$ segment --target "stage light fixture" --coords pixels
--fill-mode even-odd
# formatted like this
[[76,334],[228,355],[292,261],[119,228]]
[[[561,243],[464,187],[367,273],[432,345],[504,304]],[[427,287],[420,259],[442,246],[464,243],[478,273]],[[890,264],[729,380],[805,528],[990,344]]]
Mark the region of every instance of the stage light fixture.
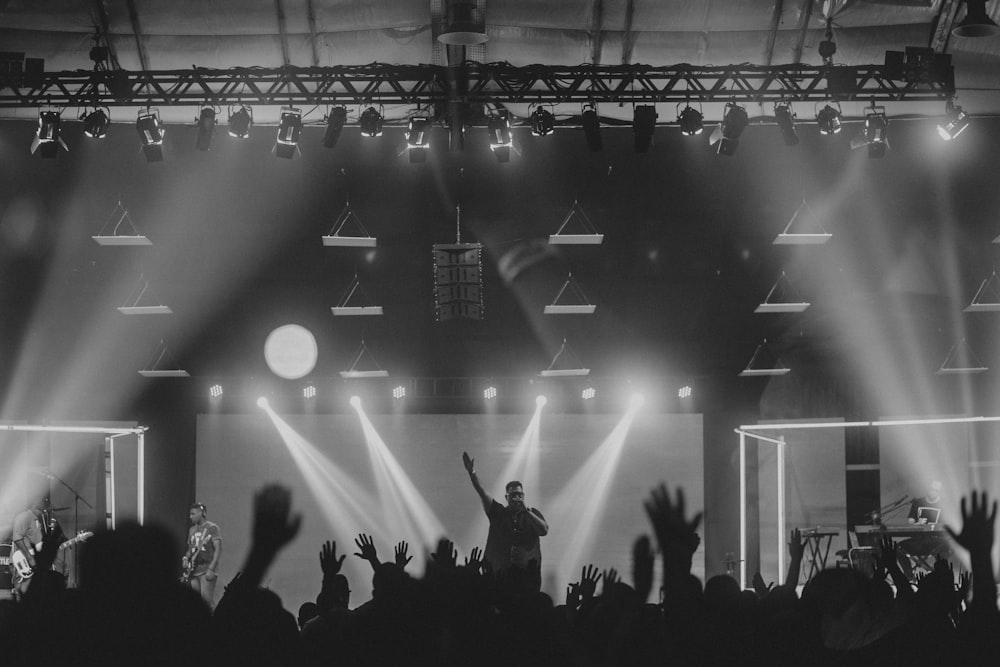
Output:
[[965,0],[967,11],[965,18],[952,30],[952,35],[963,37],[988,37],[1000,34],[1000,27],[988,16],[986,8],[986,0]]
[[490,137],[490,147],[499,162],[504,163],[510,161],[510,151],[512,144],[509,116],[506,110],[500,110],[499,112],[490,115],[488,119],[488,129]]
[[429,131],[431,127],[431,119],[427,117],[414,117],[409,120],[408,129],[405,135],[407,143],[407,152],[411,163],[425,161],[428,147],[429,149]]
[[314,385],[310,384],[303,388],[303,397],[306,399],[312,399],[316,397],[317,391]]
[[786,145],[791,146],[797,145],[799,142],[794,122],[794,112],[789,101],[780,101],[774,104],[774,110],[775,118],[781,132],[784,141]]
[[265,397],[261,396],[256,401],[256,406],[262,409],[267,409],[269,406],[269,402]]
[[819,130],[821,134],[826,135],[836,134],[840,132],[842,128],[842,114],[840,109],[827,104],[817,114],[816,119]]
[[639,393],[635,393],[630,397],[629,404],[629,409],[634,412],[640,409],[645,403],[645,398],[643,394]]
[[545,406],[547,404],[547,400],[546,396],[542,395],[540,395],[536,397],[536,406],[540,408]]
[[678,398],[688,398],[692,395],[692,391],[693,391],[691,387],[687,385],[678,388]]
[[383,121],[383,115],[374,107],[370,107],[360,114],[359,123],[362,135],[366,137],[377,137],[382,135]]
[[869,158],[876,159],[883,158],[888,149],[887,131],[888,123],[884,107],[880,107],[873,104],[866,112],[865,124],[860,134],[851,141],[851,148],[856,149],[866,145]]
[[647,153],[652,144],[655,130],[655,126],[657,115],[655,106],[651,105],[639,105],[634,108],[633,121],[634,145],[635,152],[640,153]]
[[405,398],[406,394],[406,390],[404,386],[400,385],[392,389],[392,394],[393,398],[397,400]]
[[64,149],[69,150],[61,136],[61,117],[60,112],[52,110],[39,112],[38,127],[30,148],[32,155],[37,151],[42,159],[51,159],[56,157],[59,145],[62,145]]
[[603,149],[603,144],[600,127],[600,117],[599,117],[596,104],[591,102],[584,104],[581,116],[581,121],[588,149],[592,152],[599,152]]
[[944,140],[949,141],[954,139],[967,128],[970,123],[969,117],[960,106],[955,106],[950,99],[946,105],[946,114],[944,120],[937,125],[937,130],[940,137]]
[[749,123],[748,115],[745,108],[730,101],[726,106],[726,110],[720,128],[721,135],[717,143],[717,154],[731,156],[737,151],[740,136]]
[[238,139],[245,139],[249,138],[253,122],[253,116],[252,107],[242,104],[229,107],[228,128],[229,135]]
[[703,113],[687,104],[678,114],[678,121],[682,135],[687,136],[700,135],[703,131]]
[[292,159],[298,150],[298,142],[302,129],[301,110],[293,107],[283,107],[281,111],[275,149],[276,156],[283,159]]
[[337,106],[330,110],[326,118],[327,126],[325,130],[322,142],[324,147],[329,148],[334,148],[340,137],[347,118],[347,109],[343,106]]
[[90,138],[105,138],[110,125],[110,120],[107,112],[102,109],[96,109],[81,116],[81,120],[83,121],[84,135]]
[[143,154],[148,162],[158,162],[163,160],[162,144],[165,131],[161,123],[158,109],[148,108],[139,112],[136,123],[136,129],[140,137]]
[[582,400],[590,400],[596,397],[596,390],[592,387],[587,387],[582,390],[581,395]]
[[497,398],[498,392],[496,386],[490,385],[485,388],[483,392],[484,399],[488,400],[492,400]]
[[361,409],[361,400],[359,396],[355,395],[350,397],[349,403],[353,408],[357,409]]
[[553,133],[555,121],[554,115],[548,110],[542,106],[537,106],[530,116],[531,133],[535,136],[546,136]]
[[209,393],[210,397],[214,399],[218,398],[222,396],[224,392],[222,385],[218,384],[213,384],[209,389]]
[[210,106],[206,106],[201,109],[198,120],[198,129],[196,141],[196,149],[200,151],[206,151],[210,150],[212,140],[216,123],[216,112],[214,108]]

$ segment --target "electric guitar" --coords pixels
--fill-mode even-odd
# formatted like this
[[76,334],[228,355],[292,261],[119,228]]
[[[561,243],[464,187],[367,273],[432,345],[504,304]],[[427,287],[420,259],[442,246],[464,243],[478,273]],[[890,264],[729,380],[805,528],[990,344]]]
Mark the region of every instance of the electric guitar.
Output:
[[189,583],[193,575],[196,564],[196,557],[203,547],[209,540],[208,530],[204,530],[196,536],[194,541],[185,555],[182,559],[182,573],[180,577],[181,583]]
[[[14,583],[16,584],[28,579],[34,574],[33,565],[26,554],[20,549],[14,549],[11,555],[11,564],[13,571]],[[88,539],[93,536],[93,532],[85,531],[72,538],[67,540],[59,545],[58,551],[71,547]],[[40,547],[41,543],[29,550],[32,557]]]

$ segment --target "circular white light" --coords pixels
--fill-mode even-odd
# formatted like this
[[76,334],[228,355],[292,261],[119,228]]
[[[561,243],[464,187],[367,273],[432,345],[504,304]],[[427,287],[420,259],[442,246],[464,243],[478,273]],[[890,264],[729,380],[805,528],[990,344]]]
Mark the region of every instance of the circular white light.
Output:
[[287,379],[299,379],[310,373],[315,367],[318,355],[318,349],[316,341],[310,331],[299,325],[289,324],[277,328],[268,335],[264,348],[265,359],[271,371],[280,377]]
[[637,410],[641,408],[645,403],[645,399],[643,395],[639,393],[636,393],[631,396],[629,406],[631,410]]
[[259,408],[266,409],[268,408],[269,404],[265,397],[262,396],[257,399],[256,403]]
[[536,406],[541,407],[545,406],[547,402],[547,398],[543,395],[540,395],[536,397]]
[[361,406],[361,401],[360,397],[356,396],[352,396],[349,401],[350,405],[358,410]]

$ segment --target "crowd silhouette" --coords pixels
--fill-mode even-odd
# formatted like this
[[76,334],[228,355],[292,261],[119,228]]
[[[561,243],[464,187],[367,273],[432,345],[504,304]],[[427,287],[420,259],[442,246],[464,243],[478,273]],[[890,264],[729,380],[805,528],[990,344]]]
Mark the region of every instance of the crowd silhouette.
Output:
[[[771,586],[755,575],[753,590],[742,590],[733,578],[720,574],[703,583],[690,572],[702,515],[688,516],[682,489],[672,495],[663,484],[651,491],[644,504],[653,536],[636,537],[629,582],[614,570],[588,564],[560,601],[540,592],[541,575],[536,564],[494,573],[478,547],[460,563],[453,542],[441,539],[421,575],[408,570],[410,544],[396,543],[392,560],[383,562],[370,535],[356,535],[354,555],[372,566],[372,598],[352,608],[350,581],[340,572],[347,554],[333,539],[320,546],[318,561],[323,583],[314,600],[301,602],[297,617],[285,608],[294,603],[261,586],[267,571],[299,531],[300,517],[292,513],[290,490],[271,484],[254,495],[251,546],[240,571],[227,585],[213,612],[194,591],[179,582],[178,552],[168,532],[156,526],[127,525],[95,535],[81,555],[79,587],[67,589],[63,576],[47,570],[59,547],[55,540],[45,542],[37,556],[36,574],[22,602],[0,601],[0,649],[8,665],[540,665],[1000,665],[1000,615],[991,558],[998,505],[980,491],[961,499],[961,530],[947,529],[956,545],[968,551],[971,568],[956,579],[951,563],[941,561],[915,584],[903,577],[894,543],[887,537],[877,546],[875,576],[845,566],[818,572],[797,594],[803,544],[798,530],[791,533],[789,574],[783,583]],[[653,595],[654,566],[661,566],[661,591]]]

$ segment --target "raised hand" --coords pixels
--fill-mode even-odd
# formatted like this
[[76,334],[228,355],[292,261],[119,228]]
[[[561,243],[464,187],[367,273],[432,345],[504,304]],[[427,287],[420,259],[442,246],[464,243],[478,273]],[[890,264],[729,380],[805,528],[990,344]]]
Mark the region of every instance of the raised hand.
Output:
[[602,572],[602,575],[604,582],[602,590],[602,594],[608,592],[612,586],[620,581],[620,578],[616,569],[614,568],[610,568]]
[[377,567],[380,563],[378,558],[376,549],[371,536],[362,533],[355,539],[355,543],[359,550],[355,555],[369,562],[373,568]]
[[268,485],[256,493],[254,498],[253,547],[261,549],[266,552],[275,553],[293,540],[301,527],[301,515],[291,515],[291,491],[281,485]]
[[596,591],[597,584],[603,576],[594,565],[588,565],[583,567],[581,572],[580,593],[583,600],[593,598]]
[[664,572],[673,576],[690,573],[691,559],[700,542],[700,538],[696,532],[702,521],[703,513],[699,512],[689,521],[685,515],[685,497],[682,489],[678,488],[675,501],[671,501],[665,484],[653,489],[648,500],[644,502],[644,507],[652,525],[661,551],[664,557]]
[[579,608],[582,600],[581,589],[581,585],[578,581],[568,584],[566,594],[566,607],[571,610],[575,610]]
[[971,508],[967,508],[967,497],[961,498],[961,511],[963,522],[961,533],[957,533],[949,526],[944,526],[954,541],[972,553],[990,553],[995,537],[995,520],[997,512],[997,500],[993,502],[988,513],[987,508],[988,499],[986,492],[978,492],[973,491],[971,495]]
[[338,560],[336,554],[336,542],[328,540],[323,546],[319,556],[320,560],[321,570],[323,573],[324,577],[337,575],[340,571],[347,554],[342,554]]
[[774,586],[774,582],[766,584],[760,572],[756,572],[752,578],[752,583],[754,591],[757,593],[758,597],[762,598],[770,592]]
[[396,546],[394,552],[395,559],[394,560],[395,564],[402,569],[412,560],[412,556],[407,556],[408,550],[408,543],[405,541],[400,541]]
[[478,546],[473,548],[470,555],[465,558],[465,565],[471,567],[475,570],[479,570],[483,564],[483,552]]
[[802,539],[801,532],[798,528],[793,528],[791,532],[790,539],[788,544],[790,559],[801,561],[805,550],[805,544]]
[[641,601],[645,602],[652,588],[655,556],[648,536],[642,535],[634,541],[632,556],[632,573],[634,586]]
[[457,553],[452,542],[446,538],[441,538],[438,543],[437,548],[431,556],[435,564],[447,568],[455,568],[457,561]]
[[463,463],[466,470],[471,476],[474,472],[474,460],[469,456],[467,452],[463,452],[462,456],[463,458]]

